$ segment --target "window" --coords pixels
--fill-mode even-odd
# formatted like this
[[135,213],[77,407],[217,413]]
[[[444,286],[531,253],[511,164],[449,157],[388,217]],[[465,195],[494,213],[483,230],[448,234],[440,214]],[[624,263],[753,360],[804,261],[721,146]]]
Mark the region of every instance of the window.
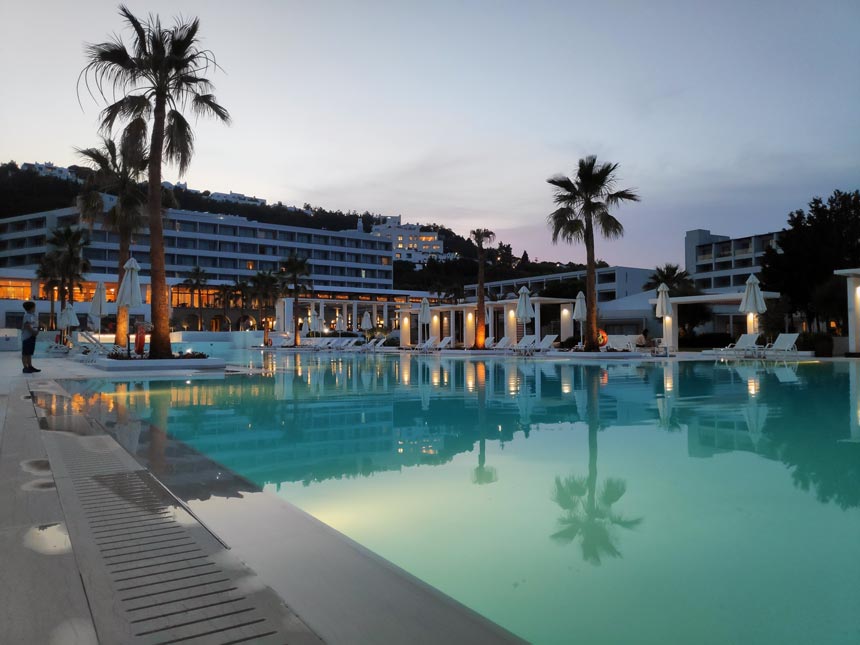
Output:
[[225,242],[221,241],[219,246],[221,252],[225,252],[236,253],[236,244],[232,242]]
[[212,223],[198,223],[198,232],[202,234],[216,234],[217,230],[217,225]]

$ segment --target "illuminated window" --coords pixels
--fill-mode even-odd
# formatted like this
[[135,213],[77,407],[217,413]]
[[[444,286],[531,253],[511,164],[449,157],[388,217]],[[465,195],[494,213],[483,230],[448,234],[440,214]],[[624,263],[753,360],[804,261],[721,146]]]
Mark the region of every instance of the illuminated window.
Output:
[[250,260],[246,262],[246,269],[249,270],[254,270],[254,262]]

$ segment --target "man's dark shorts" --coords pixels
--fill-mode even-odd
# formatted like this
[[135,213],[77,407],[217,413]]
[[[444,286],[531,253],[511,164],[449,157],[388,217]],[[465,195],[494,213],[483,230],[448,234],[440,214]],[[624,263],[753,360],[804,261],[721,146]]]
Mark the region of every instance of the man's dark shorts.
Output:
[[31,356],[34,354],[36,343],[36,337],[32,337],[22,341],[22,355],[27,356]]

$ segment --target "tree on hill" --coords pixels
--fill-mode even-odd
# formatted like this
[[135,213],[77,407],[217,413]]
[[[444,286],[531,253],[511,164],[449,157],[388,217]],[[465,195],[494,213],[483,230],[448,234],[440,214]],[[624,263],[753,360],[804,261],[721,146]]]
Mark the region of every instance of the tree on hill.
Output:
[[485,265],[486,251],[485,244],[491,243],[495,238],[495,233],[488,229],[475,229],[470,232],[470,237],[476,245],[478,249],[478,266],[476,328],[474,348],[483,350],[486,336],[485,322],[484,263]]
[[768,248],[763,256],[761,277],[764,289],[781,292],[787,298],[793,310],[802,312],[809,322],[826,315],[833,309],[826,304],[827,299],[823,286],[831,280],[834,270],[860,266],[860,191],[846,192],[837,190],[826,200],[816,196],[809,204],[807,211],[801,209],[788,214],[788,226],[780,234],[777,247]]

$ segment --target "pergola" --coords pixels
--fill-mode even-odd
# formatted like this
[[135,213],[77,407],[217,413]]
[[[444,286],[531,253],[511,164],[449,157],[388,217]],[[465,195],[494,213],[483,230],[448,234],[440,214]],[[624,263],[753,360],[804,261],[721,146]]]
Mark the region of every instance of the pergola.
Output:
[[833,271],[835,275],[843,276],[847,278],[847,312],[849,336],[848,337],[848,354],[855,354],[860,353],[860,268],[852,268]]
[[[739,307],[745,293],[743,291],[732,293],[718,293],[689,296],[677,296],[669,298],[672,308],[673,315],[663,317],[663,343],[672,351],[678,349],[679,331],[676,321],[678,314],[677,308],[682,305],[697,304],[711,305],[716,304],[737,304]],[[747,333],[755,333],[758,329],[758,316],[754,314],[747,314]],[[766,299],[776,299],[780,297],[779,292],[762,291],[762,296]],[[657,298],[649,299],[649,304],[656,305]]]
[[[443,323],[447,319],[450,336],[456,336],[455,312],[463,312],[463,345],[468,348],[474,345],[477,307],[476,301],[467,303],[447,304],[431,306],[431,319],[429,335],[441,338]],[[485,306],[491,314],[487,319],[487,336],[493,336],[498,340],[503,337],[507,337],[513,342],[517,342],[517,322],[516,317],[517,299],[508,299],[501,301],[485,301]],[[562,340],[574,335],[573,314],[573,301],[569,299],[535,296],[530,299],[535,311],[534,325],[537,331],[541,328],[540,305],[558,305],[560,309],[559,314],[559,335]],[[410,335],[413,324],[417,324],[416,320],[420,307],[412,304],[398,311],[398,320],[401,332],[400,342],[402,346],[407,347],[411,345]],[[496,329],[496,311],[503,311],[503,323],[501,329]]]

